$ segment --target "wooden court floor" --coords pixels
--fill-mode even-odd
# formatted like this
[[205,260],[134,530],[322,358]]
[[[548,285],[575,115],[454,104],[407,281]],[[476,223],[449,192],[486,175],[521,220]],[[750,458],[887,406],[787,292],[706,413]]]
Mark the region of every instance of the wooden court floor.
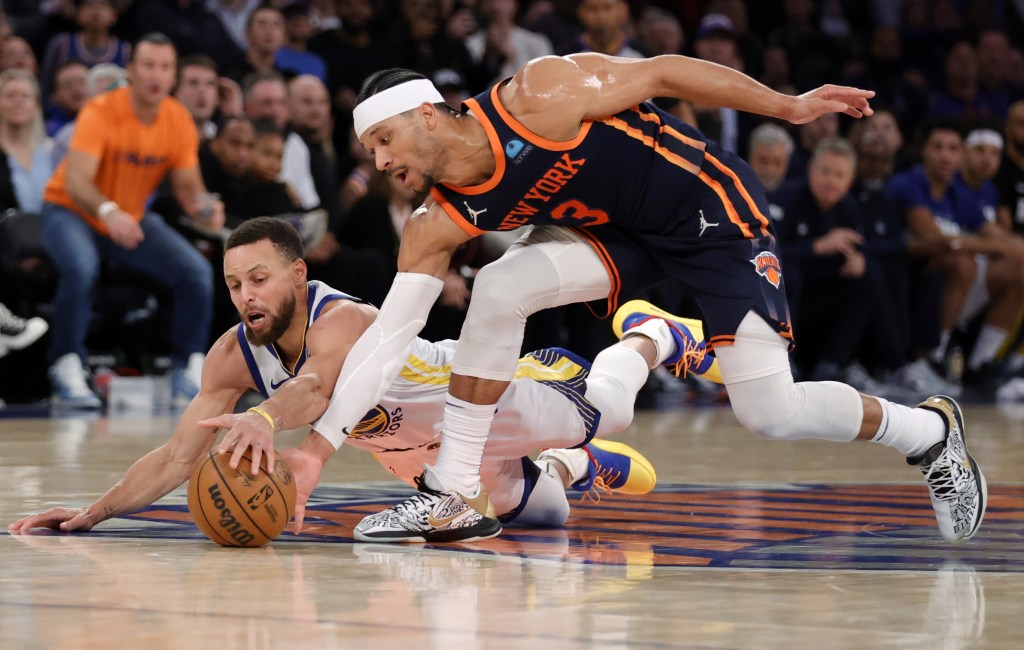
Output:
[[[473,545],[398,546],[351,543],[351,528],[361,517],[408,493],[364,453],[347,448],[333,460],[309,508],[307,531],[298,539],[287,533],[263,549],[223,549],[206,540],[189,521],[181,489],[140,514],[104,522],[90,534],[7,535],[6,523],[56,505],[83,506],[118,479],[128,464],[167,438],[173,424],[169,418],[1,419],[0,433],[0,648],[206,648],[239,650],[279,648],[937,648],[1024,648],[1024,411],[979,406],[966,408],[968,441],[991,486],[990,505],[982,531],[966,545],[948,545],[940,541],[921,476],[893,451],[870,444],[766,443],[740,429],[728,409],[643,411],[621,439],[646,453],[658,470],[659,488],[646,497],[613,496],[591,504],[572,496],[573,514],[565,530],[507,529],[500,538]],[[287,447],[300,439],[292,433],[278,443]]]

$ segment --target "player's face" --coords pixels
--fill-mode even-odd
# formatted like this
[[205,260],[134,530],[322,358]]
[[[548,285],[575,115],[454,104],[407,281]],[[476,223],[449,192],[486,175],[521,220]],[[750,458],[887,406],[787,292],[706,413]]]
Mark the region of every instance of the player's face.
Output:
[[808,172],[808,177],[812,194],[821,207],[828,209],[840,202],[848,194],[854,178],[854,162],[851,157],[829,152],[820,155],[810,166]]
[[444,168],[446,158],[443,152],[437,150],[430,145],[428,132],[419,124],[417,114],[404,114],[389,118],[370,128],[363,136],[360,141],[374,159],[376,168],[418,192],[424,192],[430,189],[439,179]]
[[284,259],[269,240],[263,240],[230,249],[224,254],[224,271],[231,298],[244,326],[247,340],[254,345],[267,345],[280,339],[287,330],[295,314],[297,302],[292,265]]

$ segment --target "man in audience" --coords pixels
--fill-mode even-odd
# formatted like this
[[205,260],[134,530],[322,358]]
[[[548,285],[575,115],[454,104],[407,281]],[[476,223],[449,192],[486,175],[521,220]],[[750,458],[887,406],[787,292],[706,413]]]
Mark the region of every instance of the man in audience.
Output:
[[162,33],[142,36],[133,51],[128,70],[130,86],[97,96],[81,110],[67,157],[47,185],[42,213],[43,243],[58,269],[58,287],[55,301],[50,373],[54,402],[76,408],[99,409],[101,400],[87,386],[82,362],[88,357],[85,343],[91,317],[93,290],[98,280],[101,261],[108,260],[142,272],[172,292],[174,304],[171,384],[176,402],[188,401],[196,394],[209,332],[213,290],[211,265],[175,231],[145,207],[147,200],[165,175],[169,175],[176,198],[188,214],[210,230],[223,226],[223,206],[217,201],[204,205],[201,198],[206,192],[198,167],[198,144],[191,117],[181,104],[169,97],[176,75],[175,46]]
[[53,91],[47,106],[46,133],[52,137],[65,125],[74,121],[75,117],[84,104],[87,98],[85,80],[88,68],[80,62],[74,60],[57,69],[53,81]]
[[[289,109],[288,88],[282,76],[276,71],[254,73],[242,81],[244,113],[253,121],[270,120],[279,131],[286,132],[289,120]],[[310,153],[308,145],[297,133],[287,132],[285,142],[284,158],[282,166],[280,180],[287,183],[296,194],[300,207],[306,211],[320,207],[321,200],[313,180],[310,175]]]
[[245,33],[248,45],[247,49],[225,68],[224,75],[240,83],[246,76],[255,72],[266,72],[276,70],[275,65],[277,52],[286,42],[285,36],[284,19],[279,9],[270,4],[259,6],[250,13],[247,20]]
[[216,132],[216,127],[212,120],[214,114],[218,107],[218,97],[219,81],[216,63],[208,56],[199,54],[183,57],[180,64],[177,85],[174,92],[174,97],[183,104],[192,116],[201,143],[213,137]]
[[748,161],[769,195],[779,188],[786,177],[789,162],[794,146],[793,139],[786,130],[776,124],[766,123],[755,128],[751,133],[748,157]]

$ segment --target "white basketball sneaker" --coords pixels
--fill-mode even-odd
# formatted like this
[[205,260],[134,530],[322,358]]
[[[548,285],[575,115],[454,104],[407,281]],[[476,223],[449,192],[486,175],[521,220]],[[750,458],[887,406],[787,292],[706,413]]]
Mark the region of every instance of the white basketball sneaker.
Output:
[[979,528],[987,506],[987,486],[981,470],[966,448],[962,410],[951,397],[939,395],[929,398],[917,406],[937,413],[945,420],[947,432],[946,440],[935,445],[920,457],[907,459],[908,463],[919,467],[928,485],[939,528],[944,539],[951,542],[965,541],[971,538]]
[[477,541],[497,536],[502,529],[488,496],[481,488],[475,497],[467,497],[454,491],[443,490],[431,467],[425,465],[424,474],[415,479],[419,493],[392,507],[363,519],[354,529],[354,540],[362,542],[427,542],[432,543]]

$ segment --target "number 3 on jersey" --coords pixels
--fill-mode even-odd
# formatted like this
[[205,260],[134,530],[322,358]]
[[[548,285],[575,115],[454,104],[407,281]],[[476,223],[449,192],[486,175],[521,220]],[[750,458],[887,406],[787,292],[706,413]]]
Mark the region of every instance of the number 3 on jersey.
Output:
[[560,220],[566,217],[571,218],[577,222],[573,225],[582,226],[592,226],[604,224],[609,222],[609,217],[606,212],[599,210],[593,210],[583,203],[577,200],[570,200],[562,203],[552,210],[551,215],[553,219]]

